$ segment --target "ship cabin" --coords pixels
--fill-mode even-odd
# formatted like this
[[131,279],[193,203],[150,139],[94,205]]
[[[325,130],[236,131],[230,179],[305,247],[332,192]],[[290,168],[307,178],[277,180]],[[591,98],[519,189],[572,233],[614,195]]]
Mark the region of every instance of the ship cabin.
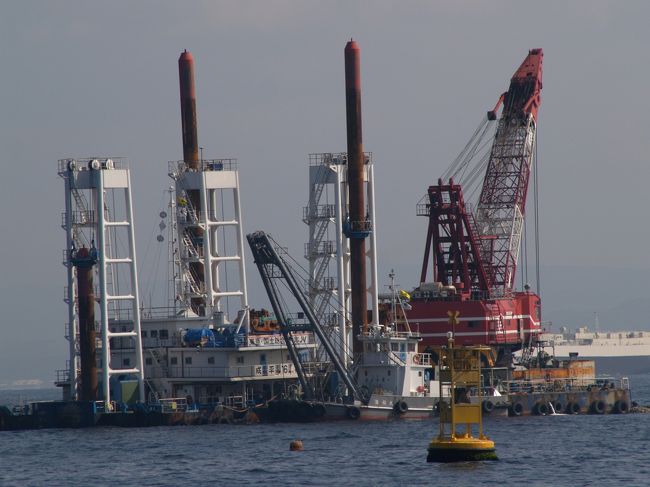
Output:
[[[148,403],[154,403],[165,398],[186,398],[189,403],[204,405],[223,404],[232,407],[244,407],[288,393],[297,381],[297,375],[287,349],[283,336],[276,327],[262,326],[251,326],[248,333],[236,323],[224,323],[223,317],[157,316],[152,312],[144,312],[141,324],[143,360]],[[135,350],[132,338],[112,338],[110,344],[112,366],[127,367],[135,363]],[[315,354],[316,344],[312,332],[294,333],[294,340],[304,361],[312,361]],[[110,324],[113,331],[128,331],[133,322],[116,320]],[[119,402],[126,399],[120,396],[121,387],[110,387],[115,395],[112,400]],[[128,381],[128,377],[116,376],[115,381]]]
[[363,344],[363,351],[357,373],[359,384],[367,389],[374,396],[425,397],[438,394],[438,388],[434,375],[435,370],[431,354],[418,352],[418,344],[421,339],[420,334],[409,331],[396,331],[394,324],[371,326],[367,332],[360,335],[360,339]]

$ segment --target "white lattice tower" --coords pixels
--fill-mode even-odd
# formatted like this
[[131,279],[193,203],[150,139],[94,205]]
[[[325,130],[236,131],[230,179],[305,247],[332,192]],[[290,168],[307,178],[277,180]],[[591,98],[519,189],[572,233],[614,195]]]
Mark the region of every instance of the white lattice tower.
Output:
[[[185,309],[203,316],[210,316],[220,322],[223,316],[224,322],[235,318],[225,316],[227,309],[227,300],[233,298],[239,301],[237,313],[238,323],[248,331],[249,323],[240,199],[239,178],[236,160],[232,159],[202,160],[198,170],[191,169],[182,161],[171,161],[169,174],[175,182],[175,222],[179,254],[180,279],[176,297]],[[198,194],[198,207],[191,207],[187,194]],[[236,271],[228,274],[227,263],[236,263]],[[200,302],[205,309],[192,309],[192,302]],[[195,269],[200,269],[204,275],[199,274]]]
[[[77,290],[75,284],[75,271],[70,259],[71,251],[82,243],[96,241],[97,251],[97,264],[96,269],[99,286],[98,302],[101,316],[100,331],[102,346],[101,365],[103,400],[108,405],[111,399],[111,377],[118,375],[134,377],[138,381],[139,400],[144,403],[144,384],[136,255],[129,168],[122,167],[123,162],[119,159],[93,158],[89,159],[67,159],[59,161],[59,174],[65,179],[66,201],[66,211],[64,220],[67,236],[66,262],[68,270],[69,337],[73,338],[70,348],[70,381],[72,394],[75,398],[78,379],[76,343],[79,326],[77,311]],[[111,362],[111,339],[130,339],[134,347],[136,365],[126,367]],[[131,330],[111,331],[111,322],[116,319],[132,323]],[[119,283],[113,278],[120,275]]]
[[[349,260],[350,254],[349,239],[345,236],[343,228],[348,212],[347,167],[347,153],[318,153],[310,155],[309,180],[309,205],[303,208],[303,221],[309,226],[309,241],[305,247],[305,256],[309,263],[310,282],[308,292],[310,304],[323,324],[338,326],[342,345],[341,354],[347,361],[350,339],[347,321],[350,315],[350,271]],[[378,322],[378,294],[376,252],[376,231],[369,235],[370,244],[366,253],[371,273],[371,284],[368,289],[373,312],[373,324]],[[368,217],[371,227],[375,230],[374,179],[373,166],[370,154],[366,154],[365,174],[368,208]],[[328,310],[336,310],[330,315],[335,318],[331,320]]]

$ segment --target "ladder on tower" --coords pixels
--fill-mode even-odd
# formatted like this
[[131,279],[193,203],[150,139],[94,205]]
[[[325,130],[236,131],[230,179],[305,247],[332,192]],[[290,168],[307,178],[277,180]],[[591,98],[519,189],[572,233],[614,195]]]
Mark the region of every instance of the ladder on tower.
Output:
[[[102,209],[97,215],[97,239],[99,282],[99,300],[101,312],[102,366],[104,401],[111,401],[110,378],[115,375],[133,375],[137,377],[139,388],[139,400],[144,403],[144,375],[142,353],[139,299],[137,276],[133,219],[130,186],[130,176],[127,169],[120,170],[120,178],[114,178],[120,182],[108,185],[103,175],[108,169],[108,164],[104,167],[97,163],[93,168],[94,187],[97,200],[95,208]],[[128,338],[133,339],[136,365],[116,366],[111,359],[111,338]],[[125,214],[123,220],[116,220],[108,209],[106,198],[109,193],[107,189],[124,190]],[[112,331],[109,322],[111,318],[110,310],[120,309],[122,302],[130,309],[131,330],[123,331]],[[117,240],[116,235],[117,229],[126,229],[128,243],[123,255],[118,255],[118,251],[112,243]],[[120,265],[128,268],[128,274],[120,285],[130,288],[123,292],[115,279]],[[116,191],[111,191],[110,193],[114,199]]]

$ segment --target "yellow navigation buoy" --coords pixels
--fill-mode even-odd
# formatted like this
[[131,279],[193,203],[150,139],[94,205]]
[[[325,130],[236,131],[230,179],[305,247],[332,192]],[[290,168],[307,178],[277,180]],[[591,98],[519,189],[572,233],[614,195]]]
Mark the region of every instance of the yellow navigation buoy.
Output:
[[[440,397],[438,405],[440,429],[439,436],[431,441],[428,448],[427,462],[444,462],[498,460],[493,441],[484,436],[482,424],[480,354],[485,351],[485,347],[453,347],[453,334],[449,333],[448,349],[443,351],[440,358]],[[476,391],[477,402],[470,402],[469,391]],[[457,426],[465,425],[464,432],[459,431]],[[443,391],[448,392],[447,401],[443,396]],[[475,431],[478,436],[472,436]]]
[[303,451],[303,442],[300,440],[294,440],[290,442],[290,451]]

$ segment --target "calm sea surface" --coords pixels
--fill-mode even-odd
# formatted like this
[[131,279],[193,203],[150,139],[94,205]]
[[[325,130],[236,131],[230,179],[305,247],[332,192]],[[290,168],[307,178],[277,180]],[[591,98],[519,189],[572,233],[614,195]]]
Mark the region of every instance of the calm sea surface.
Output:
[[[194,486],[281,485],[310,486],[343,485],[368,486],[428,485],[445,486],[485,485],[500,486],[650,486],[650,413],[600,416],[568,416],[490,419],[485,424],[487,433],[496,443],[499,462],[447,464],[427,464],[426,459],[427,444],[437,431],[437,421],[376,423],[344,422],[321,424],[287,424],[242,426],[218,425],[129,429],[107,428],[72,430],[43,430],[0,433],[0,486]],[[0,404],[16,403],[20,400],[59,398],[57,391],[0,391]],[[641,404],[650,404],[650,378],[649,374],[630,376],[634,399]],[[289,442],[297,438],[304,440],[305,452],[289,452]]]

